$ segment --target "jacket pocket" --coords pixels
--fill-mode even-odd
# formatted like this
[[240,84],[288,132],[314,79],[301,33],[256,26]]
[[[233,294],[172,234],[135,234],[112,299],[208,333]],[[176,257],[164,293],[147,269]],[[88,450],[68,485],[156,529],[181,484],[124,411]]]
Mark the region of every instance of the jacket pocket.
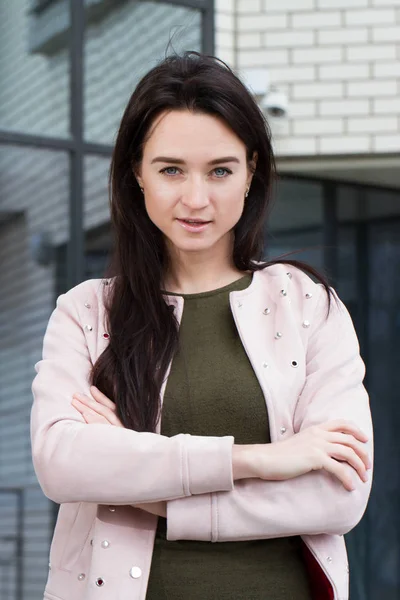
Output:
[[50,564],[55,567],[63,570],[70,571],[78,560],[86,544],[93,525],[94,519],[96,512],[92,503],[66,503],[60,505],[59,512],[54,532],[50,550]]

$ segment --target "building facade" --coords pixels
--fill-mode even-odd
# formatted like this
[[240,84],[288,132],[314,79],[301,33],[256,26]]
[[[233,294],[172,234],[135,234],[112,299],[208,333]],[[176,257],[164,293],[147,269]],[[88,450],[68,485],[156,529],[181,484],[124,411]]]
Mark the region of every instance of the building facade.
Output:
[[84,278],[101,277],[111,243],[108,210],[107,176],[112,147],[122,112],[138,79],[170,50],[194,49],[213,53],[229,64],[261,99],[259,88],[286,100],[283,116],[269,116],[280,178],[275,191],[276,204],[266,228],[266,257],[301,249],[298,257],[325,271],[352,313],[367,366],[367,380],[375,426],[376,448],[375,480],[369,508],[358,527],[347,536],[351,567],[351,598],[355,600],[395,599],[400,596],[400,445],[396,436],[400,421],[397,372],[400,283],[398,274],[400,234],[400,0],[182,0],[147,2],[135,0],[17,0],[0,3],[0,268],[2,291],[0,298],[0,480],[0,600],[40,600],[47,575],[49,547],[58,507],[43,496],[31,463],[29,429],[34,364],[40,359],[44,332],[57,295]]

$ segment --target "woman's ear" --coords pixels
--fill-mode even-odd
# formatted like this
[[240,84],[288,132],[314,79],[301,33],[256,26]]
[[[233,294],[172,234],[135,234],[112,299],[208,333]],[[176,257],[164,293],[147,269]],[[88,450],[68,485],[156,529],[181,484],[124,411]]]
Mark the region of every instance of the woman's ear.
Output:
[[258,158],[258,153],[255,151],[254,150],[253,155],[251,161],[251,165],[253,173],[256,169],[257,162]]
[[138,183],[139,187],[143,187],[141,175],[140,170],[139,168],[132,166],[132,168],[133,174],[136,179]]
[[251,185],[252,179],[254,175],[256,168],[258,156],[258,152],[254,151],[252,158],[250,161],[248,171],[249,172],[247,182],[248,189]]

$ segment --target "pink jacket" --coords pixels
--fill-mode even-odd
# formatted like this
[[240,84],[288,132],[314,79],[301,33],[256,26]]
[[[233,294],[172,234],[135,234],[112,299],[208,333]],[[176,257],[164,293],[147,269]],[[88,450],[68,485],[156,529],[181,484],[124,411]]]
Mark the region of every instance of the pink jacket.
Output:
[[[107,425],[86,424],[82,416],[70,403],[75,391],[89,393],[88,375],[93,364],[106,347],[102,295],[103,285],[112,284],[112,280],[87,280],[59,297],[44,337],[43,358],[34,366],[37,372],[32,387],[34,398],[31,415],[31,429],[33,464],[44,495],[61,504],[50,551],[50,567],[44,597],[51,600],[143,600],[145,596],[158,517],[136,508],[131,504],[167,500],[167,536],[169,540],[187,539],[217,542],[302,535],[305,557],[312,574],[316,599],[348,600],[348,563],[343,535],[357,525],[365,510],[370,492],[372,472],[367,483],[361,481],[350,466],[356,486],[355,492],[348,492],[338,480],[324,471],[317,471],[283,482],[249,479],[232,482],[232,437],[201,437],[183,433],[169,438],[156,433],[139,432]],[[263,391],[268,410],[272,442],[283,440],[304,428],[336,417],[355,421],[369,436],[368,449],[372,459],[372,427],[368,396],[362,382],[365,372],[351,318],[342,302],[333,303],[329,318],[325,321],[327,306],[324,288],[296,268],[276,265],[255,273],[251,284],[247,289],[230,293],[231,308],[242,341]],[[176,318],[182,319],[183,297],[168,295],[167,302],[175,305]]]

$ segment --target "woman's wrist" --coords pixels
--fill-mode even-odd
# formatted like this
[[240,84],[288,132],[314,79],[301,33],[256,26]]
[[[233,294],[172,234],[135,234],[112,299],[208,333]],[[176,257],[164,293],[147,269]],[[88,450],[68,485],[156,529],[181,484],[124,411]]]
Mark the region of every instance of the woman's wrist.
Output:
[[254,466],[254,452],[255,444],[250,444],[242,445],[234,444],[232,448],[232,460],[233,480],[236,480],[256,477]]

